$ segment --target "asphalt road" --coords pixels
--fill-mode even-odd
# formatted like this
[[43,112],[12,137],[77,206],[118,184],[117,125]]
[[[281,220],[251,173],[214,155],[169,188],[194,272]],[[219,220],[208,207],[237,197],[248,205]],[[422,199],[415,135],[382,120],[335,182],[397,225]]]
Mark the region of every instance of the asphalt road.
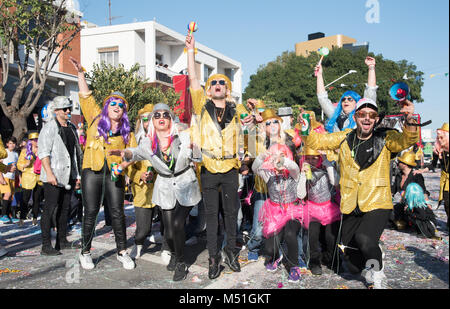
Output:
[[[93,271],[83,270],[77,262],[78,250],[64,250],[62,255],[54,257],[40,256],[41,237],[39,225],[34,228],[28,220],[23,228],[13,224],[0,225],[0,243],[10,252],[0,260],[0,289],[177,289],[181,294],[183,290],[206,289],[242,290],[249,289],[368,289],[361,276],[352,275],[343,269],[338,275],[323,267],[324,275],[314,277],[309,271],[305,270],[301,281],[295,284],[287,282],[287,273],[283,270],[273,273],[266,272],[262,257],[256,262],[247,263],[247,250],[241,250],[240,258],[242,269],[241,273],[232,273],[225,264],[220,277],[215,280],[208,280],[208,257],[206,247],[206,237],[200,238],[196,245],[186,247],[186,261],[190,265],[187,279],[181,282],[172,282],[173,273],[167,271],[161,258],[160,245],[148,243],[143,256],[136,261],[137,267],[133,270],[124,270],[116,258],[114,236],[110,228],[104,226],[103,213],[100,212],[92,253],[96,267]],[[438,219],[438,239],[426,239],[413,232],[385,229],[381,239],[381,244],[386,254],[385,261],[385,271],[390,289],[449,289],[449,261],[448,232],[446,228],[446,215],[442,206],[434,211]],[[433,207],[437,206],[440,174],[436,173],[424,174],[427,188],[431,193]],[[131,250],[135,228],[133,205],[126,205],[128,248]],[[69,240],[76,241],[80,239],[80,229],[73,229],[69,235]]]

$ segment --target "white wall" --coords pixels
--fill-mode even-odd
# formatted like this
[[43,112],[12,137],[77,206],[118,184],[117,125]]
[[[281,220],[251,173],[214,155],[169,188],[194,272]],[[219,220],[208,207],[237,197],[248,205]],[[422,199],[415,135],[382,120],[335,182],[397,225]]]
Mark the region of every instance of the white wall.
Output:
[[[134,32],[135,38],[135,45],[134,43],[135,49],[134,47],[135,52],[135,56],[134,58],[136,63],[140,63],[141,65],[145,65],[145,34],[143,33],[138,32]],[[119,52],[119,58],[120,56],[120,50]]]
[[126,69],[130,69],[136,62],[136,54],[137,36],[134,31],[123,31],[125,32],[108,33],[97,35],[81,35],[81,60],[83,65],[87,71],[93,70],[93,63],[100,63],[99,59],[98,48],[104,48],[118,46],[119,52],[119,63],[123,64]]
[[184,52],[184,47],[182,46],[171,46],[171,55],[172,63],[171,70],[177,72],[179,72],[185,69],[187,69],[187,56]]
[[157,41],[156,44],[156,52],[157,54],[161,54],[163,57],[162,62],[170,67],[171,67],[172,63],[171,51],[171,47],[168,45]]

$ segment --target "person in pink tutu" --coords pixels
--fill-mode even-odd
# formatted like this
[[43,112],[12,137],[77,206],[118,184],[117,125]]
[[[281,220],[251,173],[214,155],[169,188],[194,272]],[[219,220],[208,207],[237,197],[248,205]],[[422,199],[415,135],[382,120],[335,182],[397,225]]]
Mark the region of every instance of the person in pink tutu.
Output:
[[273,144],[267,151],[259,155],[255,160],[252,167],[254,172],[263,179],[267,186],[269,198],[266,200],[259,213],[259,221],[262,222],[263,228],[264,243],[266,256],[266,270],[273,272],[278,270],[283,256],[279,252],[283,250],[281,244],[285,242],[287,246],[287,254],[283,254],[285,257],[285,267],[289,274],[289,282],[297,282],[300,278],[300,270],[298,266],[298,247],[297,236],[301,228],[303,212],[303,206],[297,197],[297,181],[300,171],[298,166],[293,159],[293,155],[289,147],[283,144]]
[[[303,221],[304,227],[308,229],[309,253],[309,261],[308,265],[313,275],[322,275],[321,261],[328,267],[332,269],[337,269],[337,260],[333,259],[336,246],[336,240],[339,228],[339,224],[341,217],[341,213],[338,205],[334,202],[332,197],[333,187],[339,184],[339,177],[337,172],[333,165],[322,155],[317,151],[304,146],[300,161],[301,171],[298,184],[298,198],[306,200],[305,214]],[[323,232],[324,237],[322,242],[320,237]]]

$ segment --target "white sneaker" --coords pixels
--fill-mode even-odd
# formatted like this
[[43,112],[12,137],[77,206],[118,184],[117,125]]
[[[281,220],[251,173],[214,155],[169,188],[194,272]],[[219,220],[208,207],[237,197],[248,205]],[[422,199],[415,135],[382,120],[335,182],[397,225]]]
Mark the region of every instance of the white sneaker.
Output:
[[163,240],[162,236],[160,232],[156,232],[158,233],[153,234],[149,237],[149,241],[152,243],[159,244],[161,244]]
[[143,246],[141,245],[135,245],[132,250],[130,254],[130,257],[133,259],[138,259],[142,256],[142,252]]
[[79,258],[80,263],[83,269],[90,270],[95,268],[95,264],[94,264],[90,253],[84,254],[80,253]]
[[198,240],[196,236],[193,236],[185,242],[185,245],[188,246],[196,245],[198,242]]
[[134,262],[126,252],[122,255],[117,254],[117,260],[121,262],[122,262],[124,269],[131,270],[135,268],[135,264]]
[[9,252],[5,249],[4,248],[4,247],[0,245],[0,257],[1,257],[7,254]]
[[168,265],[170,261],[171,257],[171,255],[170,251],[166,250],[163,250],[161,254],[161,258],[163,263],[165,264],[163,265]]
[[376,289],[388,289],[387,278],[384,273],[383,269],[379,271],[373,271],[372,280],[373,278],[373,288]]

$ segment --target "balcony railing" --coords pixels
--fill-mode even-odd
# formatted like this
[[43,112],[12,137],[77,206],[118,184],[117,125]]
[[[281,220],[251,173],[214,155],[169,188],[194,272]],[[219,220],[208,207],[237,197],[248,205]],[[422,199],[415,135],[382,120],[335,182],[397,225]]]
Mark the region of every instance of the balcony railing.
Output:
[[156,69],[156,80],[170,84],[174,83],[173,82],[172,80],[173,76],[178,75],[180,74],[169,69],[161,66],[157,66]]

